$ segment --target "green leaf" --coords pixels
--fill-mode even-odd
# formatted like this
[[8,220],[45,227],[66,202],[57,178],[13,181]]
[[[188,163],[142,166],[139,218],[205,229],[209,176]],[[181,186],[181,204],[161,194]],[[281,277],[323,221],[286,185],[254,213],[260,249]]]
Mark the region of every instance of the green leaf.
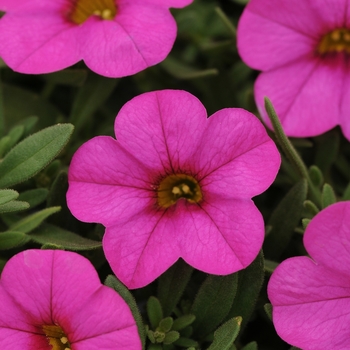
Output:
[[29,203],[21,201],[13,200],[15,201],[11,201],[5,204],[0,205],[0,213],[6,213],[20,211],[28,209],[30,207]]
[[18,232],[9,230],[10,231],[2,232],[0,234],[0,250],[6,250],[22,246],[28,242],[30,241],[30,239],[26,234],[22,232]]
[[186,263],[180,258],[178,261],[163,274],[162,274],[158,280],[158,284],[157,295],[160,302],[161,303],[164,316],[169,316],[173,311],[175,307],[179,301],[189,281],[193,271],[193,268]]
[[163,343],[166,344],[170,344],[174,342],[180,338],[180,336],[179,332],[175,331],[171,331],[167,333],[166,332],[165,337]]
[[230,311],[227,318],[230,318],[236,316],[241,316],[243,319],[242,326],[240,327],[244,328],[248,321],[251,315],[254,310],[257,300],[261,290],[264,278],[264,260],[263,255],[261,250],[257,257],[252,264],[245,269],[238,272],[238,284],[237,293]]
[[191,339],[183,337],[180,336],[180,338],[174,342],[174,345],[186,348],[193,347],[195,349],[197,349],[199,347],[197,342]]
[[14,126],[10,131],[7,136],[10,138],[10,142],[7,143],[6,148],[4,151],[4,152],[2,155],[6,154],[12,147],[16,145],[23,135],[25,130],[24,126],[22,125],[16,125],[18,126]]
[[320,187],[322,186],[324,182],[324,178],[322,173],[320,169],[317,166],[313,165],[309,168],[309,175],[311,180],[316,187]]
[[174,330],[178,331],[183,329],[192,324],[196,318],[195,315],[189,314],[181,316],[179,318],[175,319],[172,326],[172,330]]
[[161,305],[159,301],[156,297],[152,296],[148,299],[147,304],[147,306],[146,304],[148,318],[150,322],[153,329],[156,329],[163,318],[163,313]]
[[254,341],[252,342],[251,342],[243,347],[241,350],[258,350],[258,346],[256,342]]
[[61,207],[53,207],[45,209],[44,209],[24,218],[10,227],[9,229],[15,231],[23,232],[24,233],[28,233],[32,231],[40,225],[41,225],[44,220],[49,216],[59,211]]
[[238,335],[242,321],[242,317],[236,317],[230,319],[217,329],[214,333],[214,341],[207,350],[229,350]]
[[0,164],[0,188],[8,187],[24,181],[36,174],[46,166],[51,160],[55,158],[69,140],[74,128],[71,124],[59,124],[42,130],[28,137],[15,146],[6,156]]
[[18,198],[19,194],[17,191],[9,189],[10,190],[0,190],[0,205],[2,205]]
[[270,303],[266,303],[264,306],[264,309],[269,319],[272,321],[272,305]]
[[273,212],[267,225],[272,228],[265,240],[263,247],[263,250],[266,257],[272,260],[278,260],[278,259],[287,247],[291,239],[294,232],[294,229],[300,221],[303,208],[303,204],[306,199],[307,193],[307,182],[303,179],[293,186],[292,188],[281,201],[277,207]]
[[28,190],[19,194],[18,200],[24,201],[29,203],[31,208],[32,208],[42,203],[46,200],[48,194],[48,190],[44,188],[38,188],[36,189]]
[[232,306],[237,290],[237,284],[238,276],[236,273],[225,276],[219,276],[209,275],[202,284],[192,306],[191,313],[195,315],[196,319],[193,324],[194,333],[201,339],[202,339],[211,332],[224,320]]
[[335,194],[333,189],[329,184],[325,183],[322,190],[322,207],[323,209],[327,207],[332,204],[336,203],[337,201]]
[[304,208],[313,216],[317,214],[319,212],[319,208],[311,201],[309,200],[305,200],[303,204]]
[[67,250],[76,251],[98,249],[96,248],[101,248],[102,244],[100,242],[88,239],[80,236],[72,232],[63,229],[57,226],[46,223],[43,223],[42,225],[29,234],[33,241],[43,245],[46,244],[51,244],[60,246]]
[[165,333],[170,331],[172,328],[172,324],[173,326],[174,321],[172,317],[168,317],[164,318],[160,321],[158,329],[163,332]]
[[145,349],[145,339],[146,341],[144,327],[141,315],[134,297],[126,287],[114,276],[108,275],[106,279],[104,284],[109,287],[113,289],[120,295],[130,308],[130,309],[135,320],[138,328],[138,332],[141,340],[142,345],[142,349]]

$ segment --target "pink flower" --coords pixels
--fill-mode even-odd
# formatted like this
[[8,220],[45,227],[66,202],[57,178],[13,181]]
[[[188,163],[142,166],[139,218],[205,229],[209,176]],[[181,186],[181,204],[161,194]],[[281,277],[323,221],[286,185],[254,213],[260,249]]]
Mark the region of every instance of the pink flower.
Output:
[[165,90],[142,94],[125,104],[116,118],[115,129],[117,140],[110,137],[96,137],[84,144],[73,157],[69,171],[68,205],[73,214],[82,221],[102,223],[107,228],[103,240],[103,246],[106,257],[118,278],[130,288],[142,287],[154,280],[181,257],[189,264],[198,269],[209,273],[224,275],[244,268],[251,263],[260,250],[264,236],[264,225],[262,217],[251,199],[267,189],[276,176],[280,163],[280,157],[275,145],[258,119],[247,111],[231,108],[220,110],[208,119],[205,109],[198,99],[184,91]]
[[341,350],[349,348],[350,330],[350,228],[350,202],[339,202],[328,207],[315,216],[307,227],[304,237],[304,245],[311,258],[305,257],[293,257],[281,263],[273,273],[268,286],[268,294],[273,307],[273,321],[279,336],[287,342],[305,350],[315,350],[324,349]]
[[345,137],[350,138],[350,64],[350,0],[326,0],[310,1],[288,0],[251,0],[247,6],[239,22],[238,31],[238,50],[245,63],[255,69],[262,71],[255,84],[255,97],[258,109],[269,125],[267,115],[264,109],[264,96],[269,96],[281,120],[286,134],[290,136],[305,137],[318,135],[340,124]]
[[169,54],[176,37],[176,22],[169,11],[169,7],[183,7],[190,4],[192,0],[59,0],[52,1],[44,0],[0,0],[0,10],[7,12],[0,21],[1,38],[0,43],[0,57],[14,70],[19,72],[36,74],[57,71],[72,65],[83,59],[89,68],[99,74],[110,77],[121,77],[134,74],[160,62]]
[[94,350],[109,349],[132,350],[141,349],[141,343],[136,325],[130,310],[122,298],[113,290],[101,284],[96,271],[88,260],[75,253],[56,250],[27,250],[16,255],[8,261],[2,273],[0,283],[0,347],[4,350],[34,350],[43,349],[66,350]]

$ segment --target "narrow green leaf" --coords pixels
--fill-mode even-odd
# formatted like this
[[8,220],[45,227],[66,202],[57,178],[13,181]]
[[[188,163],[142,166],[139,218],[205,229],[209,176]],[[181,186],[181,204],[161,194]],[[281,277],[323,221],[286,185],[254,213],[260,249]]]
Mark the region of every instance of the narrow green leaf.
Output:
[[2,232],[0,234],[0,250],[6,250],[22,246],[28,242],[30,241],[30,239],[27,235],[22,232],[13,231],[9,230],[10,231]]
[[14,190],[9,189],[7,190],[0,190],[0,205],[2,205],[18,198],[19,194],[18,192]]
[[28,137],[15,146],[5,157],[0,164],[0,188],[8,187],[26,180],[33,176],[45,167],[52,159],[56,157],[68,141],[73,131],[74,127],[70,124],[58,124],[56,125],[42,130]]
[[156,329],[163,318],[163,313],[161,305],[159,301],[156,297],[152,296],[148,299],[147,304],[147,306],[146,304],[148,318],[153,329]]
[[63,229],[57,226],[46,223],[44,223],[29,234],[32,240],[42,245],[47,244],[51,244],[60,246],[67,250],[75,251],[90,250],[100,248],[102,246],[101,242],[96,241],[85,238],[78,235],[72,232]]
[[207,350],[229,350],[238,335],[242,321],[242,317],[236,317],[230,319],[217,329],[214,333],[214,341]]
[[29,208],[30,207],[29,203],[21,201],[13,200],[15,201],[11,201],[5,204],[0,205],[0,213],[4,213],[15,212],[25,210]]
[[256,302],[260,293],[262,286],[264,278],[264,260],[263,255],[261,250],[257,257],[252,264],[245,269],[238,272],[238,284],[237,293],[230,311],[227,318],[230,318],[236,316],[241,316],[243,320],[241,328],[244,328],[248,321],[255,308]]
[[38,188],[36,189],[28,190],[19,194],[18,200],[24,201],[29,203],[31,208],[32,208],[42,203],[46,200],[48,194],[48,190],[44,188]]
[[303,218],[305,219],[302,219],[302,225],[304,229],[304,231],[311,220],[307,218]]
[[10,131],[7,136],[10,138],[10,142],[8,144],[7,142],[6,148],[4,154],[6,154],[10,149],[16,145],[23,135],[25,130],[24,126],[22,125],[16,125],[18,126],[14,126]]
[[306,199],[307,193],[307,181],[303,179],[296,184],[295,184],[281,201],[277,207],[273,212],[267,225],[272,228],[271,229],[264,242],[263,249],[265,256],[269,259],[274,260],[278,260],[278,259],[287,247],[291,239],[294,232],[294,228],[297,226],[301,219],[301,215],[303,210],[303,204]]
[[197,342],[191,339],[183,337],[181,337],[173,343],[175,344],[173,345],[179,346],[184,348],[188,348],[193,347],[194,350],[198,348],[199,347]]
[[169,316],[173,311],[175,307],[179,301],[189,281],[193,271],[193,268],[187,264],[180,258],[178,261],[163,274],[162,274],[158,280],[158,284],[157,295],[160,302],[161,303],[164,316]]
[[26,233],[28,233],[32,231],[40,225],[41,225],[44,220],[49,216],[59,211],[61,207],[53,207],[45,209],[44,209],[24,218],[10,227],[11,230]]
[[224,320],[232,306],[237,290],[237,285],[238,275],[236,273],[225,276],[219,276],[209,275],[202,284],[192,306],[191,313],[195,315],[196,319],[193,324],[194,333],[196,334],[198,338],[202,339],[211,332],[215,330],[218,325]]
[[174,321],[172,317],[166,317],[161,320],[159,324],[159,331],[164,332],[164,333],[169,332],[172,328],[172,324],[173,326]]
[[5,130],[5,120],[4,107],[4,103],[3,88],[2,79],[0,75],[0,137],[4,136]]
[[317,166],[313,165],[309,168],[309,175],[311,180],[315,186],[320,188],[323,184],[324,182],[324,178],[322,172]]
[[9,146],[11,142],[11,138],[9,136],[5,136],[0,139],[0,158],[3,158],[8,151],[10,147]]
[[270,303],[266,303],[264,306],[264,309],[269,319],[272,321],[272,305]]
[[322,190],[322,207],[323,209],[327,207],[332,204],[336,203],[337,201],[333,188],[329,184],[325,183]]
[[23,136],[26,137],[30,135],[33,131],[33,130],[39,119],[39,118],[35,116],[31,116],[23,119],[21,119],[21,125],[25,126],[24,127],[24,132]]
[[136,322],[138,328],[138,332],[141,340],[142,345],[142,349],[145,349],[145,340],[146,342],[145,333],[145,329],[140,312],[136,303],[135,299],[129,290],[114,276],[108,275],[106,279],[104,284],[109,287],[113,289],[120,295],[130,308],[131,311]]

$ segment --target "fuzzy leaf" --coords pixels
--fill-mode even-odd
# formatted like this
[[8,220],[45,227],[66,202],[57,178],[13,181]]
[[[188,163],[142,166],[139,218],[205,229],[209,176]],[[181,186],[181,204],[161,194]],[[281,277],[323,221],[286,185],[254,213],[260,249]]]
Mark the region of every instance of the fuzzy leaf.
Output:
[[29,234],[33,241],[43,245],[46,244],[51,244],[60,246],[65,249],[74,251],[89,250],[100,248],[102,246],[101,242],[96,241],[85,238],[78,235],[72,232],[63,229],[57,226],[46,223],[43,223],[42,225]]
[[29,203],[21,201],[14,200],[4,204],[0,205],[0,213],[6,213],[19,211],[27,209],[30,207]]
[[236,294],[238,277],[237,273],[225,276],[219,276],[209,275],[202,284],[194,301],[191,311],[196,317],[196,319],[193,324],[194,332],[198,337],[203,338],[212,331],[224,320],[232,306]]
[[70,124],[58,124],[40,131],[28,137],[15,146],[5,157],[0,164],[0,188],[8,187],[24,181],[33,176],[45,167],[52,159],[56,157],[68,141],[73,131],[74,127]]
[[44,188],[37,188],[20,193],[18,200],[25,201],[29,203],[31,208],[32,208],[42,203],[46,200],[48,194],[48,190]]
[[242,319],[241,317],[236,317],[229,320],[217,329],[214,333],[214,341],[207,350],[229,350],[234,342],[239,332]]
[[0,205],[2,205],[18,198],[19,194],[17,191],[8,189],[10,190],[0,190]]
[[163,274],[159,277],[158,284],[157,295],[160,302],[161,303],[164,316],[169,316],[172,312],[180,299],[189,280],[193,272],[193,268],[187,264],[181,259],[180,259]]
[[322,190],[322,205],[323,209],[327,207],[332,204],[336,203],[337,201],[335,194],[333,189],[329,184],[325,183]]
[[29,233],[40,225],[41,225],[44,220],[49,216],[59,211],[61,207],[53,207],[45,209],[44,209],[24,218],[18,222],[17,222],[9,228],[10,230],[17,231],[25,233]]
[[147,315],[153,329],[156,329],[163,318],[163,313],[161,305],[159,301],[156,297],[152,296],[148,299],[147,304]]
[[30,239],[25,233],[16,231],[8,231],[4,232],[0,232],[0,250],[5,250],[14,248],[22,246],[28,242],[30,241]]
[[258,346],[256,342],[254,341],[252,342],[251,342],[243,347],[241,350],[258,350]]
[[181,330],[185,328],[193,323],[196,317],[195,316],[191,314],[186,314],[188,315],[184,315],[174,320],[174,322],[172,326],[172,330],[177,330],[175,331]]

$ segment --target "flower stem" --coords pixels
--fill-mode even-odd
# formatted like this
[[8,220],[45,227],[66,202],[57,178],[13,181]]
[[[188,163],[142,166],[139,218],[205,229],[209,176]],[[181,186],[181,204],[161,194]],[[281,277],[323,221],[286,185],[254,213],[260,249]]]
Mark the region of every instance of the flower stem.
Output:
[[321,207],[321,192],[312,182],[307,168],[300,156],[286,135],[283,129],[279,119],[271,102],[266,96],[265,98],[265,108],[271,122],[277,139],[283,151],[301,177],[307,180],[308,185],[309,189],[309,194],[311,198],[317,206]]

